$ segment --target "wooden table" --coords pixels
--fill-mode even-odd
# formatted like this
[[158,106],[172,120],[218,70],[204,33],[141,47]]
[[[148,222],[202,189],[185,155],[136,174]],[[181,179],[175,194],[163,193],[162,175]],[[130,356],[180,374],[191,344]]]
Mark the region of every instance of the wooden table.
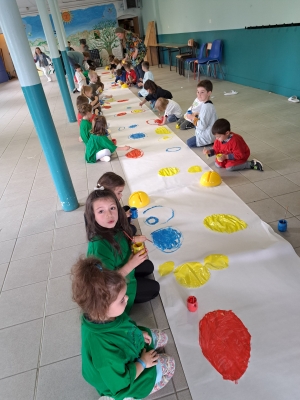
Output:
[[[188,47],[189,48],[191,47],[186,44],[182,44],[166,43],[158,43],[156,46],[158,54],[158,68],[160,64],[162,68],[162,57],[160,57],[160,48],[163,54],[164,51],[168,51],[169,55],[169,60],[170,70],[171,72],[171,54],[174,52],[179,52],[180,55],[183,49]],[[176,66],[176,70],[177,72],[177,68]]]

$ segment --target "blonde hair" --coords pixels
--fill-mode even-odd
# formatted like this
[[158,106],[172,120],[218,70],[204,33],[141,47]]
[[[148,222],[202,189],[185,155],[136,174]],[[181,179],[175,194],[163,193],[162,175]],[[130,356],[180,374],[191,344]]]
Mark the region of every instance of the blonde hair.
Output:
[[88,75],[88,76],[90,79],[94,76],[98,76],[97,72],[93,71],[94,70],[89,70]]
[[169,102],[169,100],[161,97],[159,98],[158,98],[155,104],[155,108],[156,108],[160,111],[165,111]]
[[83,86],[81,90],[81,95],[85,95],[86,97],[86,92],[92,92],[92,87],[90,86]]

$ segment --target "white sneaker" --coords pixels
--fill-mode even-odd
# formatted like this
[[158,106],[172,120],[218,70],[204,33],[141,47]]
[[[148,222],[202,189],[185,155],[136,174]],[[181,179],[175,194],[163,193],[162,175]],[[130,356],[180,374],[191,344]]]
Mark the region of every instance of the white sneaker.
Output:
[[105,162],[109,162],[110,160],[110,156],[105,156],[101,158],[100,161]]
[[52,79],[50,78],[48,78],[48,82],[52,82]]

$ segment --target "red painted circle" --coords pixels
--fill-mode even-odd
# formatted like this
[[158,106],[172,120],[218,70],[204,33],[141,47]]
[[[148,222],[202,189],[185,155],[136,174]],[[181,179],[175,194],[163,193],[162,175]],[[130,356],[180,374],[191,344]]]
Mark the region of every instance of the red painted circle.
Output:
[[129,101],[129,99],[126,99],[122,100],[117,100],[117,102],[124,102]]
[[134,149],[132,150],[127,153],[126,152],[126,157],[131,158],[139,158],[143,156],[144,154],[145,153],[141,150],[137,149]]
[[127,114],[126,112],[122,112],[124,113],[119,113],[115,115],[117,116],[123,116]]

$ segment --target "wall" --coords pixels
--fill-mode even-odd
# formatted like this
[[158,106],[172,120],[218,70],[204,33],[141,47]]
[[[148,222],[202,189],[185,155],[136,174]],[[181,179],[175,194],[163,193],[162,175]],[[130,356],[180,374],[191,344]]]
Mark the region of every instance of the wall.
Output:
[[[211,0],[206,3],[195,0],[189,0],[188,7],[184,7],[179,0],[143,0],[142,14],[145,28],[148,21],[157,20],[158,42],[186,43],[189,38],[194,38],[198,43],[209,42],[221,38],[224,42],[224,58],[222,64],[226,74],[226,80],[288,96],[296,95],[300,97],[300,76],[299,72],[300,58],[299,45],[300,27],[264,29],[256,30],[244,30],[245,26],[300,22],[300,2],[292,0],[272,0],[272,10],[263,2],[256,0],[227,0],[226,4],[218,0]],[[167,9],[172,6],[175,11],[170,19]],[[299,15],[299,20],[295,20],[295,15]],[[173,56],[173,65],[175,65],[175,56]]]

